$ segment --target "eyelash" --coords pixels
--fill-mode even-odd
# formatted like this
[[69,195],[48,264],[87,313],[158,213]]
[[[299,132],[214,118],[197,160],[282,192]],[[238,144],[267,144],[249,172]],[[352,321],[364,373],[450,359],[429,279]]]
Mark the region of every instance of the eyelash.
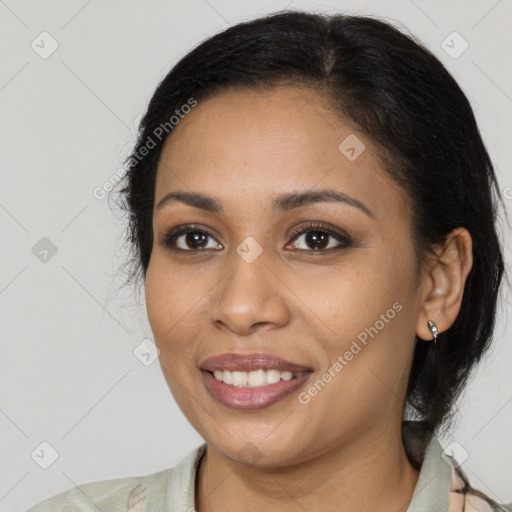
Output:
[[[352,239],[344,232],[325,225],[321,223],[311,222],[306,225],[301,226],[297,228],[291,233],[292,241],[305,233],[313,232],[327,234],[342,244],[336,247],[332,247],[328,249],[297,249],[302,252],[321,253],[326,253],[335,250],[347,248],[353,245]],[[207,251],[212,249],[183,249],[175,247],[175,241],[182,235],[192,233],[198,233],[210,236],[215,240],[215,236],[208,230],[197,225],[192,224],[190,225],[182,226],[174,229],[165,234],[160,241],[159,244],[175,252],[189,252],[194,253]]]

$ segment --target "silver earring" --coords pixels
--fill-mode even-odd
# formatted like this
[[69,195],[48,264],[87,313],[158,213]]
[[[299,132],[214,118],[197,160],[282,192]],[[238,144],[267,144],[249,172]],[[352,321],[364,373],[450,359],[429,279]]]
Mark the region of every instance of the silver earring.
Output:
[[439,332],[437,325],[434,321],[429,320],[427,323],[428,327],[431,332],[433,337],[434,345],[435,345],[437,341],[437,337]]

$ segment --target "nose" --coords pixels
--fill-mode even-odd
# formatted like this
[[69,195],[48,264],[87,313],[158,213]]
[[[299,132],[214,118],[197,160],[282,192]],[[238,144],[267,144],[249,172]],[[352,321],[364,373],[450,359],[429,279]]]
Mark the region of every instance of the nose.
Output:
[[285,292],[287,288],[279,278],[279,271],[276,265],[271,263],[271,259],[264,250],[255,260],[250,263],[234,251],[227,265],[226,273],[219,283],[217,293],[212,295],[212,302],[210,306],[210,320],[218,328],[227,329],[239,335],[248,335],[259,329],[269,329],[283,326],[289,321],[290,315]]

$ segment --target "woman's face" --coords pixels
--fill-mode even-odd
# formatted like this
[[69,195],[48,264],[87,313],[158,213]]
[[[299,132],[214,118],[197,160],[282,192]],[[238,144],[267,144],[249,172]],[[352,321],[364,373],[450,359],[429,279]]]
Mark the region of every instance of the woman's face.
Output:
[[[250,460],[261,465],[287,465],[310,459],[369,433],[388,432],[400,424],[422,296],[411,235],[411,212],[407,194],[384,173],[373,145],[365,135],[338,120],[315,91],[285,87],[271,90],[234,90],[200,103],[175,126],[164,147],[157,173],[153,224],[154,243],[146,278],[147,315],[160,353],[160,363],[173,396],[189,421],[214,450],[233,460]],[[214,203],[169,199],[157,207],[167,194],[177,192],[208,196]],[[162,242],[172,229],[189,226],[189,234],[181,234]],[[302,200],[285,197],[305,194]]]

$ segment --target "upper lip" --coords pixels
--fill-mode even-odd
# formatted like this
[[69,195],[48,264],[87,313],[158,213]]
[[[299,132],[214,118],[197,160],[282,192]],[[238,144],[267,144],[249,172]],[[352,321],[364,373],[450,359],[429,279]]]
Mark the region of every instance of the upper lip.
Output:
[[231,371],[252,371],[260,369],[275,369],[281,371],[289,371],[293,373],[298,373],[304,371],[312,371],[311,368],[268,354],[262,353],[248,354],[227,353],[211,357],[205,360],[200,364],[200,368],[211,372],[224,370]]

